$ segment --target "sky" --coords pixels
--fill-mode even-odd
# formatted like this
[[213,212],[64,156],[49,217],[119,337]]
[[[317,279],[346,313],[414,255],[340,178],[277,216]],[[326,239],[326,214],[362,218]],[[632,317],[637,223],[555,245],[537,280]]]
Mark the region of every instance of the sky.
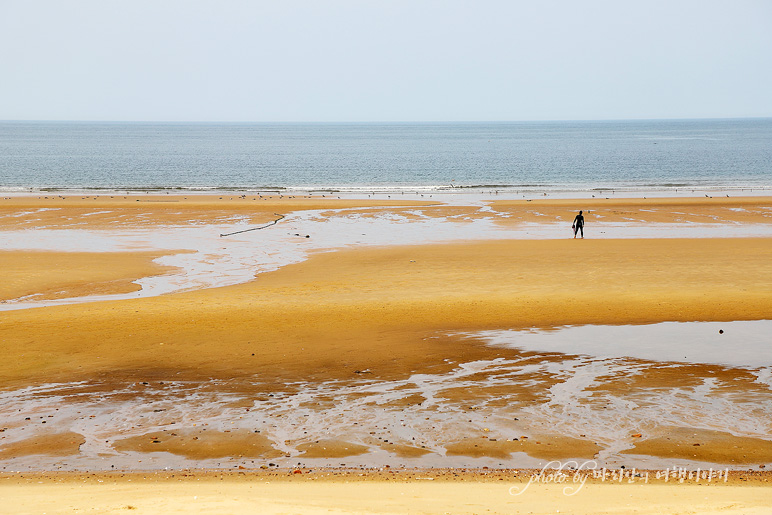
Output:
[[772,1],[768,0],[563,0],[437,0],[210,0],[0,0],[0,120],[252,121],[261,122],[602,120],[622,119],[772,117]]

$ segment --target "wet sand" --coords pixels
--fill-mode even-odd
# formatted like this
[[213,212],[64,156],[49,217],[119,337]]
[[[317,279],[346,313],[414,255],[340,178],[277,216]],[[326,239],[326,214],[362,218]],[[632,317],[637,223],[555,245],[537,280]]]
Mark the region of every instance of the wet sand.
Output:
[[165,254],[157,252],[127,252],[117,253],[95,252],[60,252],[0,251],[0,266],[5,274],[5,279],[0,285],[0,300],[5,301],[24,297],[32,299],[58,299],[139,291],[142,287],[134,282],[141,278],[164,274],[171,271],[170,267],[165,267],[153,262]]
[[254,225],[274,220],[276,212],[308,211],[349,209],[372,215],[371,208],[378,207],[417,218],[414,208],[420,208],[432,217],[452,217],[467,222],[493,214],[503,223],[558,222],[568,226],[578,210],[583,209],[589,226],[594,222],[636,222],[661,224],[687,222],[704,224],[719,223],[742,224],[772,223],[772,201],[770,197],[621,198],[559,199],[544,198],[526,199],[500,199],[496,196],[444,195],[381,195],[377,198],[341,198],[333,194],[308,196],[249,193],[226,195],[95,195],[87,196],[75,195],[19,196],[0,198],[0,230],[53,227],[61,229],[74,227],[113,228],[167,224],[182,225],[212,224],[244,216]]
[[245,218],[252,224],[265,223],[275,219],[275,211],[291,212],[297,210],[341,209],[374,206],[415,206],[428,204],[428,202],[391,199],[371,200],[340,199],[331,195],[323,196],[282,196],[274,194],[226,195],[196,195],[184,196],[162,195],[68,195],[29,196],[13,196],[0,199],[0,229],[13,230],[50,227],[60,229],[79,227],[87,227],[91,229],[109,229],[166,225],[211,225],[236,218]]
[[[272,460],[284,466],[381,465],[477,467],[539,467],[551,460],[594,459],[609,465],[770,467],[772,458],[766,412],[772,393],[759,368],[622,358],[612,360],[491,345],[481,335],[484,331],[546,329],[584,324],[615,325],[772,319],[772,239],[765,237],[714,238],[710,232],[695,238],[559,239],[503,238],[472,241],[317,248],[301,261],[261,273],[244,283],[157,296],[19,310],[0,313],[2,421],[0,444],[4,470],[124,470],[195,467],[256,469]],[[238,218],[247,225],[270,223],[277,215],[307,209],[322,221],[345,209],[348,217],[394,216],[393,236],[426,219],[497,229],[542,223],[545,216],[568,223],[577,209],[587,210],[588,233],[626,222],[656,235],[658,224],[713,224],[721,230],[772,224],[772,199],[683,199],[499,201],[472,205],[440,205],[435,201],[223,197],[14,199],[0,201],[0,230],[91,228],[119,231],[137,227],[215,226]],[[165,271],[149,261],[151,254],[126,252],[104,269],[84,273],[73,292]],[[60,274],[47,274],[2,298],[63,291]],[[88,255],[67,255],[61,270],[92,270]],[[13,250],[17,271],[41,252]],[[263,232],[253,232],[256,250]]]
[[[370,378],[400,378],[433,367],[506,355],[504,351],[470,344],[467,338],[437,335],[482,330],[589,324],[630,324],[669,321],[772,319],[772,239],[748,239],[507,241],[349,250],[315,255],[307,261],[264,274],[246,284],[143,299],[51,307],[5,313],[1,327],[6,359],[0,366],[0,376],[7,385],[114,378],[162,377],[170,373],[184,379],[233,378],[257,374],[284,382],[351,378],[355,370],[371,370]],[[33,354],[27,345],[38,341]]]

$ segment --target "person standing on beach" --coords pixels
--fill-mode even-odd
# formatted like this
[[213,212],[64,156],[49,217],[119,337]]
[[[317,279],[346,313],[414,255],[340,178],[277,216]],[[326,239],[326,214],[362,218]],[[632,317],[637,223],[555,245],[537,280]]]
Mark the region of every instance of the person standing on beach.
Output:
[[574,229],[574,238],[576,238],[577,232],[581,232],[581,237],[583,240],[583,232],[584,218],[580,209],[578,216],[577,214],[572,225],[572,229]]

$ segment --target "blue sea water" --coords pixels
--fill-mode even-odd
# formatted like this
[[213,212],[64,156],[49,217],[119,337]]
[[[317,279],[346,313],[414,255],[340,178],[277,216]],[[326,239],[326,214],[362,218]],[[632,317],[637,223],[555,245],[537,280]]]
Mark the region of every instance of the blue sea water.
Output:
[[599,189],[638,190],[772,188],[772,119],[729,119],[713,120],[478,123],[333,123],[328,124],[64,122],[0,122],[0,191],[53,190],[253,190],[282,189],[393,190],[468,188],[577,191]]

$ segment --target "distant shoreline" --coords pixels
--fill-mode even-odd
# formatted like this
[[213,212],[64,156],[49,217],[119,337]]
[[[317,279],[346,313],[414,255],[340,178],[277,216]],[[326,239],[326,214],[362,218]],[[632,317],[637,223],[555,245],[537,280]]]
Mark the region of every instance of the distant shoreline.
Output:
[[96,124],[134,124],[183,125],[188,124],[211,125],[358,125],[451,125],[455,124],[478,125],[526,125],[549,124],[596,124],[609,123],[688,122],[755,121],[772,120],[772,116],[742,116],[738,117],[640,118],[576,119],[512,120],[389,120],[307,121],[292,120],[282,121],[192,120],[121,120],[113,119],[109,120],[69,119],[0,119],[0,123],[19,124],[29,123]]
[[343,198],[358,199],[375,196],[396,195],[406,198],[432,194],[444,199],[456,195],[465,197],[480,196],[487,198],[496,197],[505,199],[538,198],[580,199],[606,197],[619,199],[655,197],[670,198],[683,198],[713,196],[723,197],[752,196],[772,196],[772,185],[695,185],[689,184],[667,185],[622,185],[579,187],[567,185],[491,185],[487,184],[471,185],[379,185],[307,186],[303,185],[287,186],[200,187],[196,186],[100,187],[0,187],[0,196],[28,197],[51,195],[88,195],[107,196],[130,195],[134,196],[153,195],[310,195],[314,196],[329,195],[339,195]]

